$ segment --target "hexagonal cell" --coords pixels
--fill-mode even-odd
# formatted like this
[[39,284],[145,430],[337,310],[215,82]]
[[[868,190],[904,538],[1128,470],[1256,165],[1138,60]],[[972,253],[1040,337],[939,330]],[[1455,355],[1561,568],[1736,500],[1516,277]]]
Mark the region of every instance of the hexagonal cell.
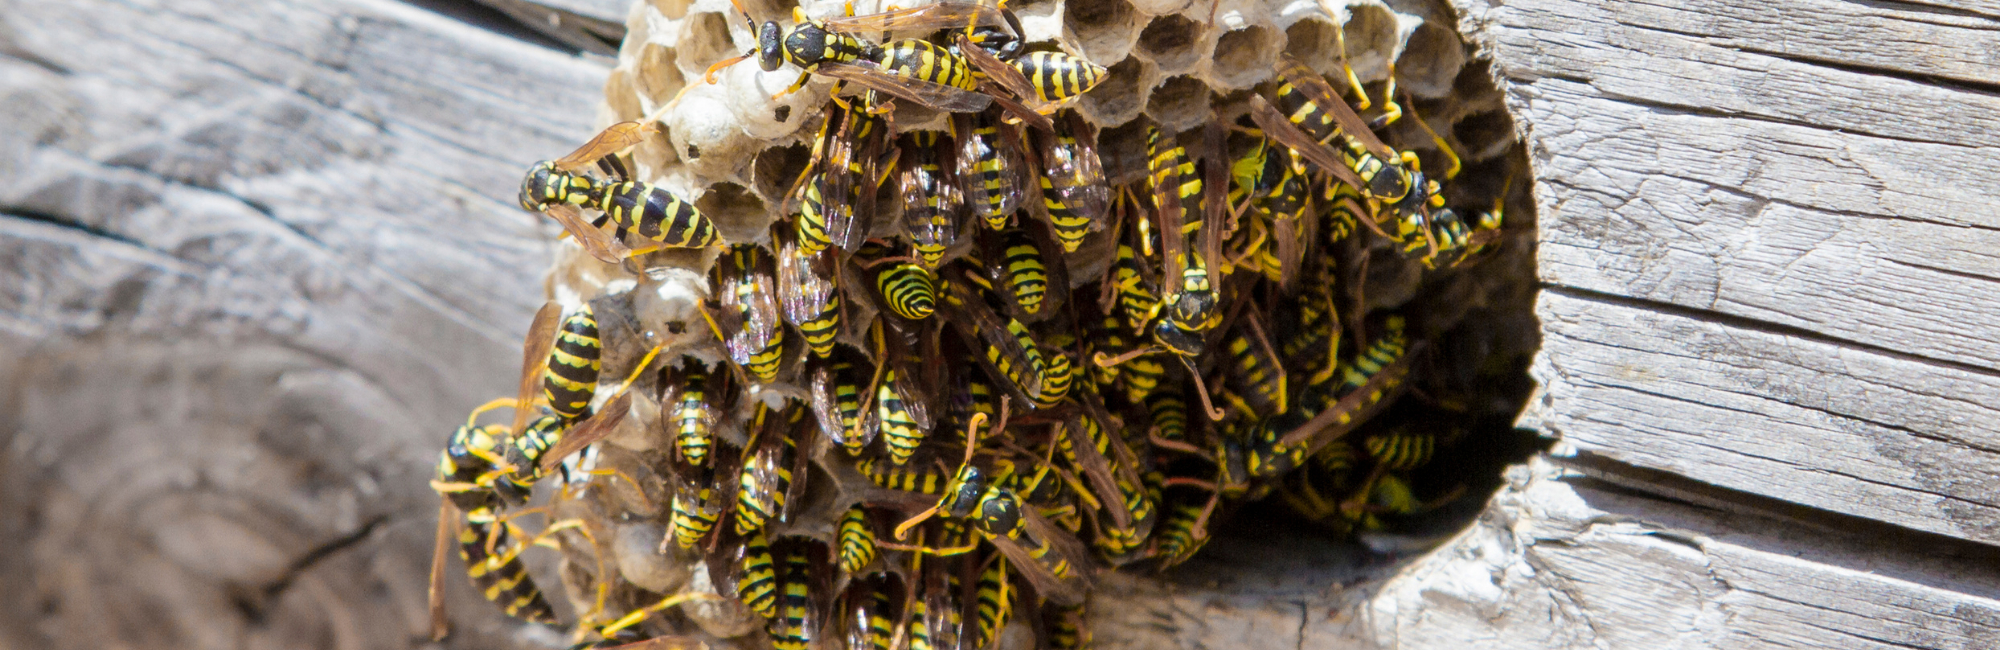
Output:
[[1496,85],[1488,59],[1473,59],[1463,66],[1454,82],[1451,97],[1456,104],[1456,113],[1450,117],[1455,121],[1473,113],[1504,109],[1505,97]]
[[1099,125],[1124,123],[1137,116],[1144,107],[1144,89],[1149,88],[1158,77],[1157,70],[1148,63],[1137,57],[1129,57],[1110,67],[1106,80],[1082,96],[1077,108],[1087,119]]
[[732,66],[720,73],[716,83],[724,89],[724,94],[735,100],[727,102],[739,126],[751,137],[763,140],[772,140],[787,137],[796,132],[807,116],[822,110],[827,104],[829,84],[820,83],[810,84],[794,92],[784,93],[796,79],[798,70],[786,67],[774,72],[764,72],[753,61]]
[[1114,127],[1101,130],[1098,137],[1099,154],[1107,183],[1115,186],[1128,184],[1139,180],[1147,174],[1147,148],[1146,128],[1152,125],[1144,120],[1133,120]]
[[1206,77],[1217,90],[1234,90],[1247,88],[1270,77],[1281,45],[1278,34],[1272,27],[1253,25],[1225,33],[1218,38]]
[[669,132],[675,153],[685,162],[694,177],[707,180],[731,178],[749,162],[751,153],[763,144],[746,135],[731,110],[729,98],[722,86],[705,84],[691,87],[682,97],[678,106],[663,120]]
[[1212,116],[1210,92],[1206,84],[1191,76],[1176,76],[1168,79],[1153,89],[1145,112],[1165,130],[1176,132],[1184,131],[1211,120]]
[[637,120],[645,111],[641,104],[640,95],[632,79],[634,73],[630,68],[622,67],[614,70],[607,76],[604,89],[607,107],[613,114],[616,121]]
[[765,238],[771,219],[766,203],[744,187],[732,182],[719,182],[709,187],[708,192],[695,201],[695,206],[714,223],[724,240],[730,242],[750,242]]
[[1331,77],[1338,72],[1341,62],[1339,37],[1342,28],[1328,18],[1313,17],[1299,20],[1286,28],[1286,43],[1284,52],[1315,70]]
[[1451,92],[1453,83],[1465,61],[1465,44],[1454,30],[1431,22],[1425,22],[1412,32],[1396,65],[1396,75],[1399,88],[1420,97],[1442,97]]
[[1182,12],[1195,6],[1195,0],[1134,0],[1133,5],[1136,10],[1143,14],[1151,16],[1160,16]]
[[1093,61],[1117,60],[1126,57],[1136,39],[1142,20],[1137,11],[1125,0],[1089,0],[1065,4],[1065,33],[1082,51],[1085,56]]
[[671,42],[662,43],[674,49],[676,57],[676,65],[684,79],[700,79],[710,65],[742,53],[736,48],[729,30],[731,23],[727,15],[712,12],[694,14],[680,22],[678,32],[671,35]]
[[650,0],[649,4],[663,17],[676,20],[685,17],[692,4],[692,0]]
[[1452,126],[1451,133],[1465,147],[1460,153],[1469,163],[1481,161],[1500,155],[1517,141],[1512,118],[1503,110],[1492,110],[1468,115]]
[[632,82],[643,98],[646,110],[654,109],[670,100],[687,84],[677,68],[675,50],[648,42],[641,50],[636,59]]
[[1208,43],[1203,34],[1203,27],[1184,16],[1176,14],[1163,16],[1153,19],[1141,32],[1137,45],[1137,53],[1152,61],[1165,74],[1179,74],[1192,69],[1208,54]]
[[[1349,5],[1350,19],[1343,25],[1342,34],[1348,63],[1363,82],[1386,79],[1389,69],[1390,55],[1398,45],[1396,18],[1387,8],[1373,4]],[[1331,75],[1333,69],[1319,69],[1322,73]]]
[[776,210],[789,198],[792,187],[811,162],[811,144],[802,142],[786,146],[771,147],[757,153],[751,168],[751,178],[753,190]]

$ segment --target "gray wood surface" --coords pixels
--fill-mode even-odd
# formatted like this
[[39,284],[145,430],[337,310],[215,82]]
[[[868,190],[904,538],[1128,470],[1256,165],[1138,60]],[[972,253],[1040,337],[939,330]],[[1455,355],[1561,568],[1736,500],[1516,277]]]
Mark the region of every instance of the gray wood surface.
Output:
[[[0,288],[1,418],[0,531],[10,551],[0,558],[0,647],[399,647],[419,644],[435,499],[425,483],[439,446],[470,407],[510,389],[526,319],[539,304],[553,226],[511,204],[521,171],[534,157],[561,153],[589,134],[606,71],[602,66],[391,1],[144,3],[0,1]],[[500,645],[498,616],[456,579],[463,647]]]
[[2000,64],[1992,57],[2000,22],[1990,11],[1915,4],[1527,0],[1459,5],[1469,37],[1489,48],[1511,106],[1527,131],[1537,175],[1540,278],[1554,290],[1541,304],[1547,340],[1535,374],[1549,389],[1530,418],[1585,451],[1766,496],[1988,543],[2000,541],[2000,493],[1993,485],[2000,435],[1994,406],[2000,373],[2000,306],[1988,299],[2000,277],[1999,97],[1991,92]]
[[1935,536],[1898,533],[1885,526],[1736,513],[1635,494],[1617,482],[1596,478],[1540,458],[1510,470],[1507,483],[1473,525],[1385,582],[1355,582],[1366,575],[1351,559],[1299,550],[1300,540],[1257,536],[1218,541],[1215,552],[1173,574],[1167,583],[1108,582],[1107,591],[1128,590],[1118,601],[1093,603],[1096,640],[1103,647],[1188,648],[1773,648],[1986,648],[2000,640],[2000,550]]

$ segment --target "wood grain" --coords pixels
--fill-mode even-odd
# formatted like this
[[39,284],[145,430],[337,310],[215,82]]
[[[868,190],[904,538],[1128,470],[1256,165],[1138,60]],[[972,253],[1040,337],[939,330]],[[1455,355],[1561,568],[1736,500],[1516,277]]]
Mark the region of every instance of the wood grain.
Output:
[[1525,127],[1537,176],[1540,277],[1556,291],[1541,301],[1546,341],[1535,371],[1548,390],[1529,419],[1590,453],[1762,495],[1988,543],[2000,541],[2000,492],[1991,487],[2000,440],[1990,429],[2000,358],[2000,307],[1983,298],[2000,278],[2000,196],[1989,171],[2000,166],[2000,100],[1990,91],[2000,72],[1990,46],[2000,21],[1984,10],[1904,4],[1527,0],[1498,4],[1460,3],[1461,23],[1490,52],[1514,113]]
[[[0,560],[6,591],[0,647],[398,647],[421,643],[423,585],[436,501],[424,484],[440,442],[470,406],[509,391],[527,317],[540,302],[552,225],[511,205],[521,172],[534,158],[564,152],[589,134],[604,67],[388,1],[117,3],[0,2],[0,202],[0,378],[6,481],[0,489],[0,527],[14,551]],[[514,634],[458,580],[463,647],[513,645]]]

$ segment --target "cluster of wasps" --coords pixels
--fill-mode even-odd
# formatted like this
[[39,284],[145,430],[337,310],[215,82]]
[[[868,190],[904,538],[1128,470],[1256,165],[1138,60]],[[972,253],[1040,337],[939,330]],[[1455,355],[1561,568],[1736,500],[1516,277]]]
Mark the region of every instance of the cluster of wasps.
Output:
[[[449,441],[433,485],[443,496],[433,608],[450,542],[455,540],[474,584],[513,617],[554,625],[557,616],[520,563],[520,552],[562,530],[593,535],[584,520],[554,521],[532,537],[516,526],[538,479],[561,471],[568,486],[624,483],[648,493],[631,474],[564,463],[627,419],[635,390],[655,399],[661,453],[652,492],[670,495],[659,552],[703,559],[718,593],[674,594],[611,616],[601,566],[596,607],[580,616],[576,638],[586,644],[682,644],[641,623],[691,599],[730,600],[763,620],[773,648],[978,649],[993,647],[1012,618],[1028,620],[1038,647],[1085,648],[1084,607],[1095,571],[1119,567],[1170,568],[1196,554],[1227,510],[1275,491],[1307,517],[1352,531],[1429,508],[1402,479],[1442,443],[1428,427],[1401,425],[1350,442],[1346,437],[1399,400],[1427,343],[1402,315],[1369,311],[1360,280],[1372,251],[1384,250],[1431,270],[1480,262],[1501,234],[1499,204],[1460,216],[1412,153],[1389,148],[1373,132],[1403,113],[1387,90],[1372,121],[1368,93],[1348,74],[1358,107],[1303,63],[1280,60],[1272,85],[1205,129],[1176,134],[1145,126],[1145,156],[1100,156],[1096,130],[1067,106],[1108,74],[1080,56],[1024,44],[1017,20],[1001,6],[945,2],[875,14],[757,25],[758,48],[709,71],[755,56],[767,72],[789,64],[802,70],[793,92],[819,73],[860,88],[826,107],[805,169],[765,241],[729,242],[692,202],[633,178],[623,152],[653,134],[654,124],[618,123],[566,157],[533,166],[522,185],[521,205],[554,217],[593,257],[630,265],[658,247],[715,250],[703,315],[714,341],[667,352],[656,346],[624,373],[606,373],[596,300],[566,315],[553,302],[539,313],[527,341],[519,395],[483,405]],[[949,113],[949,131],[897,133],[889,117],[896,101]],[[477,423],[484,411],[513,407],[512,425]],[[600,380],[624,376],[610,395],[597,395]],[[862,35],[919,34],[879,43]]]

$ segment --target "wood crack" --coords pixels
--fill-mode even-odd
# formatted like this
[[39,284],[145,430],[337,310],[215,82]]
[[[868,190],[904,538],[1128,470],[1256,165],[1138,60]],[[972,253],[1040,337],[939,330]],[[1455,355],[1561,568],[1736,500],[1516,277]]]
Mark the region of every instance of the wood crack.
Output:
[[1968,363],[1935,358],[1829,335],[1801,327],[1663,301],[1617,294],[1576,286],[1544,282],[1539,285],[1544,290],[1574,298],[1615,304],[1734,328],[1799,339],[1837,347],[1852,349],[1993,378],[2000,378],[2000,370]]
[[263,623],[270,605],[278,600],[300,576],[321,562],[364,541],[392,518],[387,514],[379,514],[363,524],[360,528],[316,546],[290,563],[283,574],[265,585],[235,595],[234,600],[237,607],[247,620],[254,624]]

